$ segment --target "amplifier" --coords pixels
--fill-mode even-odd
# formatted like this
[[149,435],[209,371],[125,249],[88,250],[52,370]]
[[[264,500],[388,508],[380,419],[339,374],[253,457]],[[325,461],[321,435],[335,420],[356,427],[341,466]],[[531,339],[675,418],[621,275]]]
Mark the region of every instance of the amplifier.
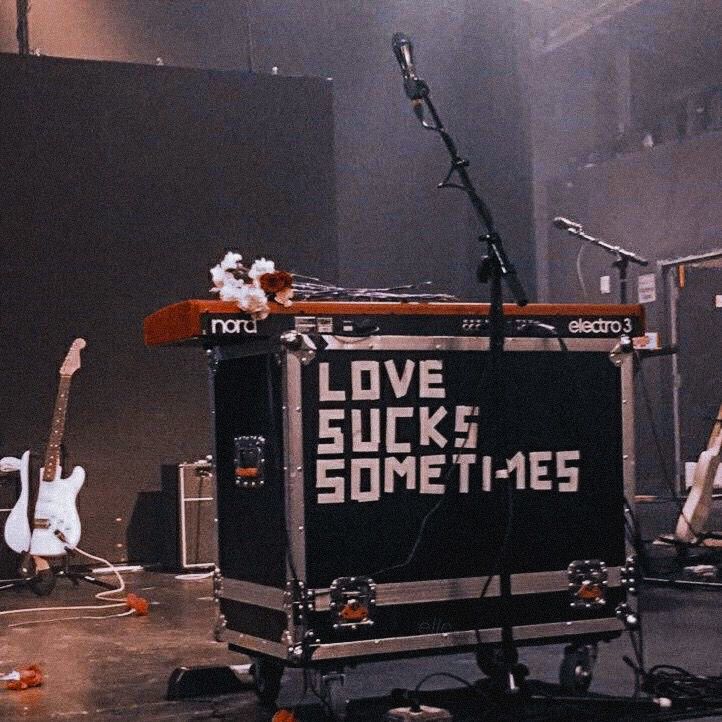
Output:
[[210,460],[200,460],[193,462],[185,462],[175,466],[164,467],[162,483],[166,521],[166,543],[164,547],[164,566],[168,568],[183,569],[191,569],[214,566],[215,560],[215,506],[214,479]]
[[[18,474],[0,476],[0,530],[4,530],[6,521],[19,496],[20,483]],[[7,579],[17,577],[19,557],[5,542],[4,534],[0,533],[0,578]]]

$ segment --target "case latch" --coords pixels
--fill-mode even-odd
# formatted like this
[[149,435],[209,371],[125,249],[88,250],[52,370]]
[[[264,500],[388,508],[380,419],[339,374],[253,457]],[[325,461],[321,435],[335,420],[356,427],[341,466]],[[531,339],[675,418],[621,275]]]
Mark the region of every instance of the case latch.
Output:
[[570,563],[568,567],[568,584],[570,596],[570,607],[575,608],[593,608],[602,606],[606,604],[606,593],[608,581],[608,572],[605,562],[598,560],[577,560]]
[[234,438],[234,472],[236,485],[245,488],[256,488],[264,485],[265,479],[265,438],[261,436],[239,436]]
[[292,580],[287,583],[284,598],[284,604],[287,611],[295,626],[300,627],[306,627],[307,615],[315,611],[315,590],[307,588],[302,580]]
[[357,577],[341,577],[334,580],[330,587],[330,608],[334,621],[333,626],[334,630],[345,630],[354,631],[360,626],[369,626],[373,625],[372,613],[375,606],[376,592],[376,585],[371,578],[364,576]]

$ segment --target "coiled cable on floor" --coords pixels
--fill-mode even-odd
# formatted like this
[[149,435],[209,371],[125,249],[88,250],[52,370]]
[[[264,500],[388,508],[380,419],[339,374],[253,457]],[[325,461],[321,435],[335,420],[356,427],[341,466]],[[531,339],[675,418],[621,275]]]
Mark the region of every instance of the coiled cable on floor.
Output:
[[642,690],[659,698],[664,697],[679,702],[701,702],[707,705],[722,705],[722,676],[714,676],[696,675],[678,666],[665,664],[660,664],[652,667],[643,675]]
[[122,600],[114,596],[125,592],[125,583],[121,575],[113,564],[106,559],[96,556],[77,547],[66,547],[68,551],[75,552],[92,560],[100,562],[108,566],[118,581],[118,587],[101,591],[93,596],[104,604],[88,605],[33,607],[0,611],[0,615],[5,615],[29,613],[86,610],[104,610],[114,608],[124,608],[124,612],[104,615],[80,615],[27,621],[10,624],[8,627],[22,626],[80,619],[104,619],[121,617],[136,614],[147,614],[148,606],[147,601],[131,594]]

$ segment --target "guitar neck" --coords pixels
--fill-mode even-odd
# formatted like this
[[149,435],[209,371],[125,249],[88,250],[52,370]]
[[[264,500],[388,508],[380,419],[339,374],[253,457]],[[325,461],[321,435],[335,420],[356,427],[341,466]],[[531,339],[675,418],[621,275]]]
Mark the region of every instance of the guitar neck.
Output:
[[45,455],[43,477],[44,482],[54,480],[60,459],[60,449],[63,437],[66,419],[69,394],[70,388],[71,376],[61,375],[54,410],[49,440]]

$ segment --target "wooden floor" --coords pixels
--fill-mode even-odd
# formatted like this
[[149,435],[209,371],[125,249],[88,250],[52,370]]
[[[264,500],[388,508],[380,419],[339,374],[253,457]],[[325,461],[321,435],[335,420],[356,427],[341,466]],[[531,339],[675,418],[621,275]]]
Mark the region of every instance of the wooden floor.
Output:
[[[171,574],[145,571],[125,574],[129,590],[151,601],[150,615],[102,620],[81,619],[50,622],[55,618],[79,614],[72,611],[48,611],[0,616],[0,671],[37,663],[45,673],[43,686],[20,692],[0,691],[0,719],[15,720],[269,720],[274,712],[259,705],[246,675],[239,678],[246,688],[230,695],[173,701],[165,700],[168,678],[176,667],[243,665],[248,661],[211,638],[215,613],[210,580],[182,581]],[[640,601],[644,612],[647,665],[663,663],[678,665],[697,673],[719,675],[722,644],[722,591],[655,586],[644,588]],[[481,677],[472,654],[453,655],[365,664],[348,671],[346,690],[353,701],[348,716],[357,720],[382,719],[384,711],[392,706],[391,689],[413,687],[425,676],[433,672],[450,673],[474,683]],[[622,638],[601,646],[592,689],[598,693],[629,695],[633,689],[633,675],[621,657],[632,654],[628,639]],[[25,588],[0,591],[0,609],[11,610],[42,606],[66,606],[95,603],[93,597],[98,588],[86,583],[74,588],[68,579],[60,579],[50,597],[38,598]],[[536,681],[556,682],[562,649],[559,645],[521,649],[520,655]],[[300,719],[323,719],[322,710],[312,694],[303,698],[301,673],[292,669],[285,674],[279,705],[293,708],[302,698]],[[479,709],[479,702],[458,697],[455,720],[505,719]],[[429,687],[463,688],[459,682],[441,677],[429,681]],[[558,715],[526,717],[520,712],[508,719],[567,719]],[[580,712],[575,719],[586,719]]]

